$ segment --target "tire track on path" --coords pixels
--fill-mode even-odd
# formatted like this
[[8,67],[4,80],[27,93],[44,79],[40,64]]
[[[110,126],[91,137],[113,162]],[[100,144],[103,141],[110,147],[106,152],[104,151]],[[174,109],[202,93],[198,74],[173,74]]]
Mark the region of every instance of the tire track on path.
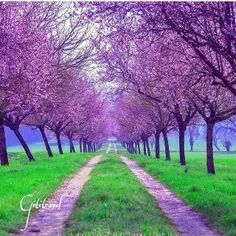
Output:
[[[201,215],[197,213],[187,205],[175,195],[166,187],[152,177],[147,173],[135,162],[124,156],[120,156],[121,160],[128,166],[133,173],[139,180],[147,189],[149,193],[153,196],[164,213],[171,221],[175,227],[178,232],[180,236],[218,236],[221,235],[214,231],[209,227],[208,227],[206,222]],[[115,144],[114,145],[114,150],[117,150]]]
[[34,236],[58,236],[62,234],[64,226],[64,223],[71,213],[74,206],[75,201],[79,196],[82,189],[84,185],[88,180],[91,172],[96,165],[101,159],[102,155],[98,155],[89,160],[87,164],[81,168],[80,168],[78,172],[68,179],[64,181],[64,182],[53,194],[44,204],[58,204],[62,198],[60,209],[56,208],[40,208],[36,214],[29,219],[28,226],[24,231],[21,231],[17,234],[13,234],[11,235],[29,236],[27,235]]
[[106,152],[107,153],[109,153],[111,148],[111,142],[109,140],[108,148]]

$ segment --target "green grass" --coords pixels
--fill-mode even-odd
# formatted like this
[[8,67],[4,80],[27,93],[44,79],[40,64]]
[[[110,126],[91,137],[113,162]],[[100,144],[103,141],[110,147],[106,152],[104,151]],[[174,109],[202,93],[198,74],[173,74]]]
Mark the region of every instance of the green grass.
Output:
[[163,214],[152,197],[138,181],[125,164],[114,154],[110,153],[105,155],[101,162],[97,165],[93,171],[90,179],[85,185],[78,200],[71,216],[67,222],[67,226],[64,235],[76,235],[80,233],[84,235],[125,235],[137,233],[144,233],[141,235],[157,235],[158,233],[162,235],[174,235],[175,232],[172,226]]
[[45,152],[36,152],[34,154],[36,161],[30,163],[24,153],[16,153],[11,157],[9,166],[0,167],[0,174],[1,178],[0,183],[0,235],[3,236],[11,232],[16,232],[17,228],[25,224],[27,213],[20,210],[20,201],[22,197],[28,194],[32,194],[34,196],[25,202],[27,208],[33,200],[37,200],[39,198],[42,200],[50,195],[62,182],[68,175],[74,172],[88,161],[89,158],[95,155],[94,153],[79,154],[77,153],[72,154],[66,153],[62,155],[54,154],[53,158],[48,158]]
[[132,158],[143,168],[154,177],[170,188],[175,193],[190,206],[202,214],[211,225],[219,231],[230,236],[236,235],[236,154],[215,154],[215,161],[216,175],[210,175],[206,173],[206,164],[205,153],[193,153],[187,152],[186,154],[187,166],[180,166],[177,152],[171,153],[172,160],[169,162],[164,160],[164,153],[161,153],[161,159],[151,158],[141,155],[132,155],[123,151],[119,152]]

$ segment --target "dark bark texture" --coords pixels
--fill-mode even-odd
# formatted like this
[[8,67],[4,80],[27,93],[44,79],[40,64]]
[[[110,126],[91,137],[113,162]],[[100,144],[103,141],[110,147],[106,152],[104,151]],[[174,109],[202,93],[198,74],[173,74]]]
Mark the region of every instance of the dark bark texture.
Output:
[[53,156],[48,140],[46,136],[45,129],[45,127],[44,126],[40,126],[38,127],[41,133],[45,146],[47,152],[49,157],[53,157]]
[[4,118],[2,112],[0,112],[0,153],[1,165],[7,165],[9,164],[7,152],[6,143],[5,133],[4,126]]

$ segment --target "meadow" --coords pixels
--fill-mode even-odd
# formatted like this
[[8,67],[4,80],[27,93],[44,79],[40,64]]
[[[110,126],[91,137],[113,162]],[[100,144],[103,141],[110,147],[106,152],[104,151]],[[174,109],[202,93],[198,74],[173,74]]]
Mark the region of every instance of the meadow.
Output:
[[10,165],[1,167],[0,170],[1,179],[0,184],[0,235],[2,236],[7,235],[12,232],[16,232],[19,227],[24,225],[26,221],[27,212],[23,212],[20,208],[20,202],[23,197],[28,194],[32,194],[33,198],[27,198],[24,202],[24,207],[27,208],[33,200],[37,200],[39,198],[42,200],[54,192],[57,187],[61,184],[63,180],[76,171],[89,160],[90,157],[94,156],[94,153],[66,153],[62,155],[56,154],[54,152],[54,157],[52,158],[47,157],[46,152],[41,151],[33,153],[35,157],[36,161],[32,162],[29,162],[26,156],[23,152],[18,152],[10,153]]
[[[102,161],[95,168],[90,179],[85,186],[69,220],[66,225],[65,235],[73,235],[77,232],[98,233],[104,232],[111,233],[142,233],[146,234],[150,233],[167,235],[169,233],[175,234],[172,224],[165,217],[152,198],[124,163],[113,153],[105,154],[108,142],[106,142],[97,153],[104,154]],[[235,216],[236,208],[236,153],[215,152],[215,159],[216,175],[210,175],[206,173],[205,156],[205,151],[193,152],[186,152],[187,166],[179,166],[178,151],[171,152],[171,161],[165,161],[163,151],[160,159],[154,158],[154,151],[151,157],[140,155],[133,155],[128,153],[117,143],[119,154],[130,157],[155,178],[167,186],[178,196],[194,209],[203,215],[209,224],[223,234],[230,236],[236,235],[236,220]],[[19,205],[21,198],[27,194],[32,194],[37,199],[44,199],[52,194],[62,181],[77,170],[96,154],[92,153],[68,153],[69,146],[64,145],[65,155],[55,154],[57,150],[56,146],[51,146],[55,157],[49,158],[44,151],[36,151],[43,149],[43,145],[39,143],[31,146],[36,162],[29,162],[26,156],[17,146],[12,148],[10,153],[10,165],[0,168],[2,178],[0,185],[0,235],[7,235],[12,232],[16,232],[19,227],[25,224],[27,213],[22,211]],[[171,146],[175,145],[172,138]],[[26,205],[31,203],[25,201]]]

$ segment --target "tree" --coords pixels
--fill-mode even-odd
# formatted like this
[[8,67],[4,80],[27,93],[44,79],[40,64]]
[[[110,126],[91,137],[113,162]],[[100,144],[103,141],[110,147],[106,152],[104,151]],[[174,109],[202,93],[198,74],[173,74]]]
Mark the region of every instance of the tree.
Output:
[[207,128],[206,141],[207,161],[206,166],[207,164],[207,172],[211,174],[215,174],[214,162],[213,155],[213,129],[215,124],[219,122],[223,121],[233,116],[236,112],[236,108],[234,104],[234,96],[229,92],[220,86],[219,85],[214,87],[214,91],[212,88],[212,82],[209,78],[206,80],[202,80],[188,91],[190,91],[190,96],[192,96],[192,102],[201,116],[204,120],[206,124]]
[[[48,79],[50,79],[51,67],[51,61],[55,58],[51,56],[52,47],[47,36],[47,25],[42,23],[49,21],[54,15],[47,14],[51,11],[45,5],[37,3],[1,3],[1,23],[0,28],[2,39],[0,48],[2,57],[0,59],[0,75],[1,79],[0,83],[1,93],[1,116],[4,116],[4,122],[14,131],[25,150],[30,160],[34,160],[34,159],[28,147],[18,129],[20,124],[38,105],[39,100],[45,96],[45,87],[47,87]],[[3,149],[0,153],[6,153],[5,144],[1,144]],[[0,157],[6,160],[5,154]],[[1,136],[4,136],[3,132]]]
[[40,133],[41,133],[42,137],[47,153],[49,157],[53,157],[53,155],[48,141],[45,129],[46,129],[46,125],[48,121],[49,117],[48,116],[49,113],[46,109],[45,111],[45,106],[44,109],[39,112],[33,114],[27,117],[26,118],[23,122],[24,124],[29,126],[33,128],[31,129],[39,129]]
[[[30,159],[33,159],[27,146],[17,128],[24,119],[29,115],[33,113],[40,113],[41,99],[47,99],[51,93],[50,89],[53,91],[62,72],[64,73],[74,67],[81,72],[88,66],[93,53],[93,46],[90,42],[90,28],[87,21],[82,20],[83,16],[82,12],[75,14],[75,10],[70,3],[0,3],[1,14],[0,31],[1,37],[0,48],[1,52],[0,65],[0,75],[1,79],[0,83],[1,95],[1,113],[0,115],[7,125],[12,127],[17,136],[27,152]],[[2,164],[8,164],[6,149],[4,129],[0,129],[1,133],[0,137],[3,142],[1,146]],[[49,155],[52,156],[44,131],[44,124],[40,128]],[[20,114],[20,117],[15,117],[16,114]]]
[[[182,3],[174,2],[157,3],[152,2],[146,3],[127,3],[116,3],[96,4],[90,12],[90,17],[98,18],[98,21],[104,21],[105,25],[116,30],[121,28],[125,34],[129,34],[134,38],[143,38],[144,36],[151,37],[154,41],[157,35],[164,32],[171,32],[179,36],[183,42],[187,43],[192,49],[195,55],[204,65],[204,70],[200,72],[213,78],[212,85],[219,85],[228,89],[232,94],[236,95],[234,74],[235,70],[236,49],[235,46],[235,2],[210,2],[192,3],[186,2]],[[221,60],[225,64],[222,68]],[[214,54],[214,61],[211,59]],[[119,27],[117,24],[119,21]]]
[[188,127],[189,135],[189,139],[190,151],[193,152],[193,149],[194,143],[197,139],[198,140],[200,134],[199,133],[199,129],[198,131],[199,127],[196,125],[192,125],[194,126],[190,126]]
[[234,117],[232,117],[229,119],[224,121],[217,124],[216,130],[214,130],[216,134],[214,135],[218,136],[215,138],[220,141],[222,145],[226,150],[228,152],[230,151],[231,147],[233,144],[235,140],[235,137],[236,131],[234,128]]
[[[221,86],[228,89],[232,94],[236,95],[236,91],[234,87],[235,81],[233,74],[235,73],[235,61],[236,57],[235,38],[235,31],[236,27],[235,18],[235,3],[231,2],[222,2],[218,3],[214,2],[209,3],[207,2],[203,2],[198,4],[190,3],[179,4],[177,3],[163,3],[161,7],[163,27],[166,27],[175,32],[187,43],[191,46],[195,53],[207,68],[205,73],[208,74],[212,84]],[[215,57],[213,62],[211,54]],[[153,23],[150,27],[154,27]]]

